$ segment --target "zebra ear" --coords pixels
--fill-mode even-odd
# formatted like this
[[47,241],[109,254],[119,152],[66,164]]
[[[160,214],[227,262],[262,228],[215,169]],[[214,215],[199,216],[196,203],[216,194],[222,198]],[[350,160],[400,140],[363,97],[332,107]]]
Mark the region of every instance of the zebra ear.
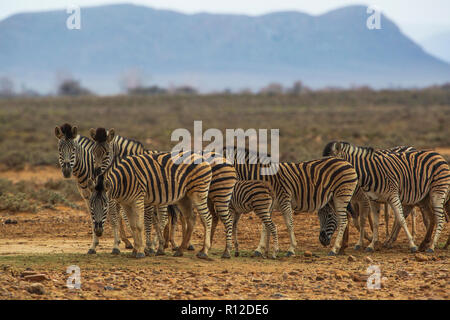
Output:
[[77,135],[77,129],[78,131],[77,126],[73,126],[72,129],[72,136],[75,138]]
[[93,128],[91,128],[90,131],[90,135],[93,140],[95,140],[95,136],[96,130]]
[[109,143],[114,139],[115,135],[115,133],[114,128],[112,128],[108,131],[107,138],[107,142]]
[[334,146],[334,150],[337,152],[340,152],[342,148],[341,143],[339,142],[335,142]]
[[55,129],[55,134],[56,138],[61,139],[63,136],[63,134],[60,127],[58,126],[56,126]]

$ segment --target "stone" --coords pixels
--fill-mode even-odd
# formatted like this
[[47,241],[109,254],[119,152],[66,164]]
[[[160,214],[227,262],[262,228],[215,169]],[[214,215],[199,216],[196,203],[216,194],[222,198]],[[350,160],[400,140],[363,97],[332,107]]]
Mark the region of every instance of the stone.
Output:
[[423,254],[419,254],[421,253],[415,255],[415,257],[416,261],[421,262],[425,262],[429,260],[429,257]]
[[26,281],[33,282],[40,282],[49,280],[47,276],[43,274],[31,274],[33,275],[28,275],[24,277],[25,282]]
[[13,219],[9,219],[5,220],[4,224],[14,224],[14,225],[18,223],[18,221]]
[[305,251],[304,254],[305,257],[312,257],[312,252],[310,251]]
[[373,259],[371,257],[367,256],[364,258],[364,261],[370,264],[372,264],[373,263]]
[[410,273],[404,270],[398,270],[396,273],[398,276],[402,278],[411,276]]
[[356,258],[354,256],[350,255],[349,255],[347,260],[349,261],[347,262],[356,262]]
[[27,287],[26,288],[27,291],[32,294],[37,294],[41,295],[45,294],[45,289],[43,285],[39,283],[35,283]]

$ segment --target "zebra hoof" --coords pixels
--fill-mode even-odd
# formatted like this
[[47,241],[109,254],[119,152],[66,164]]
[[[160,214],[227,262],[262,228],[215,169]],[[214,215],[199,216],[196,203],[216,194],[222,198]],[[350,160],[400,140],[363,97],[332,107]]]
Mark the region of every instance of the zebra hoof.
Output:
[[295,253],[291,251],[288,251],[286,255],[286,257],[290,257],[295,255]]
[[88,254],[96,254],[96,250],[94,249],[89,249],[87,253]]
[[374,249],[370,247],[368,247],[364,250],[369,253],[373,253],[374,251]]
[[231,257],[230,253],[226,251],[226,252],[223,253],[221,257],[223,259],[230,259]]
[[165,255],[165,254],[164,250],[160,249],[158,249],[157,253],[156,251],[156,256],[161,256]]
[[133,249],[131,253],[131,257],[136,257],[137,253],[136,249]]
[[147,256],[151,256],[155,254],[155,250],[151,248],[147,248],[145,249],[144,250],[144,251],[146,255]]
[[240,253],[239,252],[235,252],[235,257],[239,257]]
[[133,249],[133,245],[129,242],[127,243],[125,243],[125,248],[128,249]]
[[336,253],[334,251],[330,251],[328,254],[328,256],[336,256]]
[[145,253],[143,253],[139,252],[141,253],[137,253],[135,257],[137,258],[135,259],[141,259],[145,257]]
[[172,251],[176,251],[179,250],[179,246],[175,246],[177,247],[173,247],[172,250]]
[[426,253],[434,253],[434,250],[430,248],[429,247],[426,251]]
[[195,249],[193,245],[191,244],[190,244],[187,249],[189,251],[194,251]]
[[354,250],[360,250],[361,249],[361,245],[355,245]]
[[418,249],[415,245],[414,247],[411,247],[410,250],[411,253],[415,253],[419,250]]
[[253,256],[254,257],[263,257],[263,254],[262,253],[258,251],[254,251]]
[[120,250],[117,248],[113,248],[111,253],[114,255],[119,255],[120,254]]
[[202,252],[198,252],[196,256],[198,257],[196,258],[204,259],[208,259],[208,255],[206,253]]
[[176,257],[182,257],[183,256],[183,252],[180,250],[178,250],[174,252],[173,256]]

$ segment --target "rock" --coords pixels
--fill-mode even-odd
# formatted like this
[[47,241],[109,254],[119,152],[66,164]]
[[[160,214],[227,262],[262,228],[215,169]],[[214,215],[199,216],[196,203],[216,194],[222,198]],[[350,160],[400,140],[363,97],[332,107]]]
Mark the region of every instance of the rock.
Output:
[[419,253],[415,255],[415,257],[416,261],[420,262],[424,262],[429,260],[429,257],[423,254],[422,254]]
[[406,277],[409,277],[410,275],[410,273],[404,270],[399,270],[395,273],[400,277],[402,278]]
[[298,271],[292,271],[288,273],[288,274],[292,276],[296,276],[300,274]]
[[24,270],[21,274],[21,277],[24,277],[32,275],[36,275],[36,272],[27,270],[25,272]]
[[350,277],[350,275],[346,272],[338,270],[337,270],[333,273],[335,273],[335,277],[337,280],[341,280],[346,277]]
[[39,283],[35,283],[27,287],[26,288],[27,291],[32,294],[37,294],[41,295],[45,294],[45,289],[43,285]]
[[43,274],[31,274],[33,275],[28,275],[24,277],[25,282],[26,281],[33,282],[40,282],[49,280],[47,276]]
[[354,256],[350,255],[348,257],[348,262],[356,262],[356,260],[357,260]]
[[287,280],[289,277],[289,276],[285,271],[282,276],[283,280]]
[[284,297],[284,295],[280,293],[276,293],[272,295],[271,296],[271,297],[278,298]]
[[104,286],[104,290],[109,291],[115,290],[114,287],[108,286]]
[[370,264],[372,264],[373,263],[373,259],[371,257],[367,256],[364,258],[364,261]]
[[356,282],[366,282],[368,277],[367,275],[363,275],[355,273],[356,274],[352,274],[352,280]]
[[134,278],[136,279],[134,280],[136,280],[140,282],[145,282],[146,281],[145,278],[138,276]]
[[305,257],[312,257],[312,252],[308,251],[305,251],[304,254]]
[[5,220],[4,224],[14,224],[14,225],[18,223],[18,221],[13,219],[9,219]]
[[324,280],[324,277],[319,275],[319,276],[316,277],[316,281],[320,281]]

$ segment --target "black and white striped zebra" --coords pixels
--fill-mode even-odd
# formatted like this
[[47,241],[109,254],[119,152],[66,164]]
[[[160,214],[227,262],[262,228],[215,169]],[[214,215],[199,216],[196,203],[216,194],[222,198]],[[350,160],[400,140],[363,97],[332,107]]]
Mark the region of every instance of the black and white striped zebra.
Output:
[[[205,152],[201,155],[205,161],[210,164],[212,172],[212,178],[208,195],[208,202],[213,219],[211,233],[211,242],[219,218],[223,222],[226,232],[226,246],[222,258],[229,258],[232,245],[232,218],[229,212],[229,205],[236,180],[236,175],[234,167],[225,159],[216,153],[210,152]],[[103,128],[91,129],[91,134],[97,143],[94,146],[94,162],[104,170],[117,157],[122,157],[126,155],[161,153],[158,151],[151,151],[145,150],[139,142],[115,135],[114,128],[107,131]],[[164,247],[162,238],[159,245]],[[159,235],[162,233],[157,230]]]
[[[326,145],[323,155],[338,157],[352,163],[358,174],[359,185],[370,200],[386,201],[394,210],[396,217],[406,233],[409,241],[410,250],[415,253],[418,249],[413,240],[405,221],[402,205],[415,205],[429,197],[433,210],[437,225],[434,239],[427,251],[433,253],[444,224],[443,206],[450,186],[450,169],[448,164],[442,156],[432,151],[393,152],[389,153],[378,152],[371,148],[354,146],[347,142],[338,142],[334,141]],[[374,212],[374,231],[372,243],[378,241],[378,214]],[[364,234],[364,218],[360,226],[360,232]],[[424,241],[419,248],[424,249]]]
[[[246,149],[225,147],[224,151],[228,159],[234,159],[234,164],[239,180],[255,180],[267,182],[275,196],[276,202],[284,217],[290,238],[290,245],[287,256],[295,255],[296,241],[293,226],[293,211],[306,212],[316,212],[330,202],[338,216],[339,231],[334,245],[329,254],[334,256],[340,249],[343,235],[347,224],[347,207],[357,186],[357,175],[352,165],[344,160],[330,157],[298,163],[268,163],[268,158]],[[265,168],[267,172],[260,171]]]
[[122,158],[115,158],[104,172],[98,176],[95,183],[91,179],[89,185],[92,192],[90,199],[90,210],[97,223],[101,223],[108,214],[112,200],[118,203],[125,209],[133,234],[134,244],[133,255],[139,258],[145,257],[145,248],[143,240],[145,236],[144,219],[144,208],[146,204],[158,207],[162,205],[177,204],[188,222],[187,230],[183,237],[183,242],[176,252],[175,256],[181,256],[188,245],[193,230],[192,207],[196,209],[200,216],[205,228],[204,246],[197,256],[201,258],[206,258],[210,247],[212,218],[208,209],[208,192],[211,180],[211,166],[200,156],[194,153],[182,153],[178,154],[163,153],[159,154],[153,154],[133,155]]
[[[69,178],[73,175],[77,181],[77,186],[81,196],[84,200],[89,211],[89,206],[88,202],[91,192],[88,188],[88,180],[94,176],[94,165],[92,151],[93,143],[89,138],[79,135],[77,127],[66,123],[61,126],[55,126],[55,135],[58,140],[59,163],[64,177]],[[99,242],[98,236],[95,231],[95,225],[92,223],[92,243],[88,253],[92,254],[96,253],[96,248]],[[126,246],[126,248],[132,248],[131,244],[126,237],[123,224],[119,219],[119,229],[120,235]],[[120,236],[117,233],[116,235],[117,239]]]
[[273,238],[274,244],[272,255],[273,258],[276,258],[279,250],[278,245],[278,238],[277,229],[271,218],[272,211],[274,204],[274,196],[268,185],[260,181],[238,181],[235,186],[230,204],[230,212],[234,215],[233,226],[233,233],[235,248],[235,256],[239,256],[238,231],[238,222],[242,214],[245,214],[252,211],[261,219],[262,227],[261,239],[259,245],[255,251],[255,256],[262,256],[264,254],[268,255],[269,247],[269,238],[266,229],[268,229]]

